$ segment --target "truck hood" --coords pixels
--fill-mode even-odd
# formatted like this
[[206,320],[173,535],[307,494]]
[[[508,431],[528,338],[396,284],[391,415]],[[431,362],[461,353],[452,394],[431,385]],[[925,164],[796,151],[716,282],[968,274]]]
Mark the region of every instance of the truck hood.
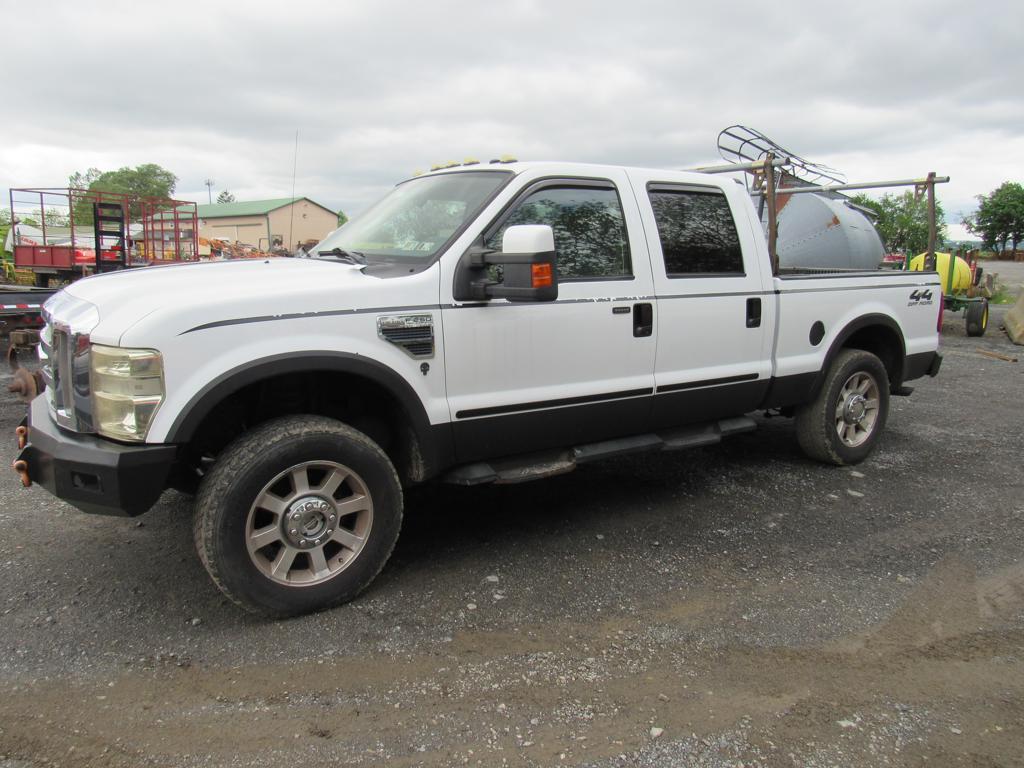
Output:
[[159,266],[121,271],[92,277],[76,282],[65,289],[70,295],[96,306],[101,320],[91,334],[95,342],[117,345],[129,328],[148,317],[147,327],[156,321],[165,333],[177,334],[195,325],[232,319],[247,315],[320,311],[324,309],[359,306],[361,287],[386,282],[363,274],[360,266],[312,259],[273,258]]

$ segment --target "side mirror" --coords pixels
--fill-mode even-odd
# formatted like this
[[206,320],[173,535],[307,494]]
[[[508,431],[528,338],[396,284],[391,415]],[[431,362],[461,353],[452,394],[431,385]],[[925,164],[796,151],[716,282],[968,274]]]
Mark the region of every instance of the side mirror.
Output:
[[[478,247],[472,248],[463,258],[456,273],[455,299],[460,300],[486,300],[492,298],[504,298],[510,301],[549,301],[557,299],[558,290],[557,264],[552,227],[546,225],[513,225],[504,232],[502,251],[498,252]],[[503,266],[503,280],[498,283],[488,278],[488,267],[495,265]]]

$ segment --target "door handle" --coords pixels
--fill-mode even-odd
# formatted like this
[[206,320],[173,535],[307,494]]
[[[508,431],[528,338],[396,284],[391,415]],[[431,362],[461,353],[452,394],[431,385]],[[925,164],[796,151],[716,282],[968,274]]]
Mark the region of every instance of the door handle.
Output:
[[638,303],[633,305],[633,333],[634,337],[648,337],[652,335],[653,331],[653,308],[652,303]]
[[746,301],[746,328],[753,328],[760,327],[761,323],[761,316],[762,306],[760,298],[748,298]]

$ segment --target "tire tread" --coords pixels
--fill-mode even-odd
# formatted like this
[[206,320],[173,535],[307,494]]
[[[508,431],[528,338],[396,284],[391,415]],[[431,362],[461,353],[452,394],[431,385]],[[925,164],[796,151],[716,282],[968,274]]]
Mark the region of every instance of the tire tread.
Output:
[[[881,362],[873,353],[853,348],[844,348],[836,355],[814,400],[797,409],[795,416],[796,436],[801,449],[808,457],[822,462],[841,466],[857,462],[862,459],[852,460],[840,454],[829,432],[831,420],[826,417],[829,409],[833,409],[832,392],[838,379],[850,376],[853,367],[866,365],[880,369],[883,374],[882,379],[878,382],[882,397],[887,399],[889,382]],[[885,425],[883,420],[872,440],[872,446]]]
[[[266,422],[243,434],[224,450],[211,470],[203,479],[196,497],[193,521],[193,538],[200,560],[216,585],[233,603],[250,612],[281,619],[295,614],[289,611],[273,611],[236,593],[224,581],[215,552],[217,544],[217,500],[229,495],[231,484],[236,476],[251,465],[276,444],[288,439],[306,437],[313,435],[334,434],[360,444],[365,448],[378,454],[385,464],[395,486],[401,488],[397,473],[387,456],[377,444],[366,435],[341,422],[327,417],[310,415],[279,417]],[[375,579],[389,559],[397,540],[396,535],[376,570],[353,591],[345,592],[319,609],[330,608],[352,599]],[[402,518],[401,492],[397,512],[399,527]]]

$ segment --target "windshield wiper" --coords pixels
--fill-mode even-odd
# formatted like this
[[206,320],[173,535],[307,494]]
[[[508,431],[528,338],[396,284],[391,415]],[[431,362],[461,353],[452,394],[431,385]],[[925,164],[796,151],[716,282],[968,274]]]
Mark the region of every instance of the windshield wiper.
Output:
[[339,247],[335,247],[325,251],[318,251],[316,254],[317,257],[324,256],[332,256],[348,263],[359,265],[366,265],[367,263],[363,254],[357,251],[347,251]]

